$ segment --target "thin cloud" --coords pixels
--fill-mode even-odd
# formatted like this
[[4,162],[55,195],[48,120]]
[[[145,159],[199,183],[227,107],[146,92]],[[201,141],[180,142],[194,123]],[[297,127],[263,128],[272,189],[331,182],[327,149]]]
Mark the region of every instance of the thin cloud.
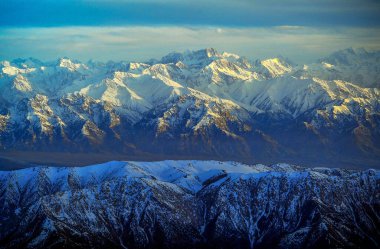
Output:
[[249,28],[207,27],[190,27],[162,26],[158,27],[146,26],[128,26],[126,27],[66,27],[44,28],[0,28],[0,60],[9,60],[20,57],[34,57],[45,60],[50,60],[66,56],[84,61],[91,59],[106,61],[111,60],[143,61],[153,58],[159,58],[172,51],[184,51],[188,49],[194,50],[209,47],[213,47],[221,51],[233,52],[254,59],[276,56],[280,54],[298,62],[309,62],[326,55],[336,50],[351,47],[363,47],[374,50],[380,49],[380,28],[321,28],[298,26],[284,26]]

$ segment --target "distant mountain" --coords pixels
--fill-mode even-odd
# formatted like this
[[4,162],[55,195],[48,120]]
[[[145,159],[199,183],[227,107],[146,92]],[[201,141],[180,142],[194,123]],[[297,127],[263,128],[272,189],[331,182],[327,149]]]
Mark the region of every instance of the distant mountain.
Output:
[[380,88],[380,52],[369,52],[362,48],[356,49],[350,48],[338,51],[325,58],[321,59],[317,63],[305,66],[296,73],[297,76],[303,75],[310,77],[316,77],[327,80],[333,80],[338,79],[354,83],[363,87],[375,87]]
[[[66,58],[47,63],[31,58],[0,62],[0,146],[3,151],[34,151],[101,152],[128,155],[143,155],[142,160],[152,155],[243,160],[252,162],[265,161],[281,161],[328,164],[357,166],[380,165],[380,94],[378,77],[379,53],[349,49],[337,52],[315,64],[299,66],[283,57],[252,61],[241,56],[209,48],[203,50],[169,54],[161,59],[145,63],[133,62],[84,63]],[[362,86],[374,86],[369,89]]]
[[333,168],[303,168],[286,164],[264,165],[248,165],[232,162],[201,161],[115,162],[79,168],[37,167],[14,171],[0,172],[0,248],[196,248],[378,248],[380,240],[380,201],[379,188],[380,172],[375,170],[359,171]]

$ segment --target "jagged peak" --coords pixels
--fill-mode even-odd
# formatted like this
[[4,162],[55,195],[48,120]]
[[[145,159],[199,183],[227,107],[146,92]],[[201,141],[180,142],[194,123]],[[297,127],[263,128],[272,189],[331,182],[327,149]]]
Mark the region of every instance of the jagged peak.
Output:
[[276,57],[272,57],[274,58],[269,58],[262,60],[261,59],[261,63],[272,62],[270,63],[281,64],[286,64],[282,62],[284,61],[280,59],[282,58]]
[[285,58],[281,56],[277,56],[277,57],[265,59],[260,61],[256,61],[255,64],[256,67],[263,67],[265,72],[266,71],[273,77],[277,77],[290,72],[292,71],[294,64]]
[[212,48],[206,48],[205,50],[206,54],[209,58],[211,57],[218,56],[220,55],[216,49]]
[[184,62],[184,60],[188,64],[196,64],[203,60],[209,60],[209,59],[222,57],[222,56],[216,49],[212,48],[207,48],[203,49],[192,51],[194,50],[188,50],[182,53],[180,52],[174,52],[170,53],[162,58],[160,62],[163,63],[174,63],[174,64],[181,61]]
[[277,56],[271,58],[267,58],[263,60],[260,61],[272,61],[276,63],[282,64],[290,67],[296,66],[296,63],[295,63],[291,60],[288,58],[281,55],[277,55]]
[[57,60],[57,65],[60,66],[64,66],[68,64],[75,64],[75,61],[67,57],[62,57]]
[[187,51],[185,52],[185,56],[190,57],[210,58],[215,57],[220,57],[221,55],[216,49],[212,48],[204,48],[206,49],[202,49],[194,51]]
[[87,66],[86,66],[80,62],[81,61],[71,59],[67,57],[64,57],[60,58],[56,61],[55,66],[63,68],[66,68],[70,70],[70,71],[74,71],[82,67],[86,67],[87,69]]
[[32,87],[30,83],[26,77],[22,77],[24,76],[17,74],[13,81],[12,87],[16,89],[21,92],[28,92],[32,91]]
[[241,57],[239,55],[232,53],[227,52],[223,52],[222,55],[224,58],[230,58],[236,60],[240,59]]
[[149,67],[149,65],[144,63],[132,62],[128,63],[128,65],[129,69],[127,70],[135,70],[141,68],[145,68]]
[[183,60],[184,56],[183,58],[183,53],[177,52],[172,52],[170,53],[165,56],[161,58],[161,63],[176,63]]

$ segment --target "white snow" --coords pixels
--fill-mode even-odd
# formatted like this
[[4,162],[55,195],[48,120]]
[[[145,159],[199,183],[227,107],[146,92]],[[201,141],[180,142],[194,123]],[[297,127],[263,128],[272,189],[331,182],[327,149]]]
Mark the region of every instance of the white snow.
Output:
[[[87,184],[92,181],[99,182],[116,178],[137,178],[156,179],[162,182],[173,183],[178,186],[191,191],[196,192],[200,190],[206,181],[215,177],[220,177],[214,184],[220,185],[226,179],[243,179],[260,178],[270,176],[285,176],[289,179],[305,178],[309,176],[322,179],[331,175],[334,169],[310,168],[303,168],[294,166],[287,164],[276,164],[272,166],[266,166],[261,164],[253,165],[248,165],[236,162],[232,162],[189,160],[180,160],[182,161],[169,160],[165,161],[146,162],[134,161],[112,161],[107,163],[82,167],[36,167],[12,171],[0,171],[0,179],[6,178],[11,176],[22,186],[31,179],[37,178],[41,171],[49,178],[51,182],[56,182],[60,179],[67,179],[68,175],[74,173],[82,183]],[[380,171],[371,169],[375,174],[376,179],[380,179]]]
[[[47,105],[44,112],[32,108],[23,116],[38,117],[43,123],[44,131],[51,130],[48,126],[54,122],[62,125],[66,122],[59,115],[64,114],[57,104],[61,101],[84,101],[83,108],[88,107],[86,102],[104,103],[117,113],[124,115],[131,123],[139,122],[145,114],[161,105],[166,107],[168,117],[159,117],[154,121],[163,126],[175,124],[174,116],[178,114],[178,119],[187,111],[191,112],[193,120],[187,126],[195,130],[221,118],[214,105],[223,106],[223,111],[233,113],[235,119],[244,120],[249,117],[245,112],[263,113],[267,112],[285,114],[295,118],[312,110],[335,118],[352,115],[356,112],[379,113],[380,92],[376,89],[362,88],[345,80],[349,79],[356,83],[361,81],[353,77],[353,72],[358,73],[365,82],[374,82],[380,74],[375,62],[380,56],[360,50],[347,50],[326,58],[322,62],[297,67],[290,64],[280,57],[253,62],[228,52],[220,53],[211,48],[203,50],[169,54],[168,58],[174,63],[158,63],[148,64],[136,62],[82,63],[64,57],[53,63],[43,63],[34,59],[20,60],[16,63],[4,61],[0,63],[0,99],[6,100],[10,106],[16,106],[19,101],[25,98],[32,100],[39,94],[50,100],[43,103]],[[13,107],[10,111],[9,123],[19,124],[22,117],[20,112]],[[182,99],[187,101],[178,105],[179,110],[172,109],[173,101]],[[80,119],[89,119],[84,115],[78,114]],[[190,109],[194,107],[199,108],[197,112]]]

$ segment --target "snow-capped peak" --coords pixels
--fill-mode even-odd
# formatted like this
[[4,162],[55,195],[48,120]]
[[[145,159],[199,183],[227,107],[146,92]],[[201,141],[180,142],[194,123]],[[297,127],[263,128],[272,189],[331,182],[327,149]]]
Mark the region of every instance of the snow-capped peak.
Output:
[[212,48],[208,48],[199,50],[193,51],[189,50],[183,53],[174,52],[169,54],[165,56],[161,59],[161,63],[174,63],[174,64],[181,61],[182,62],[187,65],[198,66],[202,66],[209,63],[212,59],[214,59],[222,57],[222,55],[217,52],[216,49]]
[[293,68],[291,64],[283,58],[279,57],[274,57],[276,58],[271,58],[263,60],[259,62],[267,71],[271,77],[278,77],[287,73],[291,72]]
[[222,57],[229,59],[237,60],[240,59],[240,56],[232,53],[224,52],[222,53]]
[[66,57],[59,59],[56,64],[57,66],[62,68],[66,68],[71,71],[75,71],[82,67],[84,67],[84,64],[79,63],[81,62],[74,61]]
[[[226,53],[220,54],[214,49],[205,49],[197,51],[170,54],[161,61],[149,64],[128,61],[103,63],[93,63],[89,66],[65,57],[53,63],[44,63],[44,68],[24,68],[11,63],[3,62],[0,68],[0,128],[1,132],[0,149],[25,147],[46,148],[57,145],[70,149],[91,150],[97,146],[109,151],[108,141],[116,147],[155,153],[169,151],[173,154],[184,155],[201,151],[213,155],[235,154],[245,156],[259,153],[286,152],[286,156],[297,154],[300,149],[305,156],[308,150],[298,147],[305,142],[298,139],[294,146],[288,135],[278,136],[286,126],[291,137],[297,129],[296,138],[312,136],[313,142],[309,149],[314,149],[321,141],[329,145],[329,151],[339,152],[330,148],[340,148],[344,141],[353,141],[349,152],[376,154],[380,150],[378,146],[379,136],[377,115],[380,111],[379,90],[355,86],[365,82],[377,84],[380,70],[375,53],[358,61],[354,66],[343,66],[327,62],[298,67],[279,57],[253,62],[247,59]],[[159,146],[161,136],[172,138],[172,144]],[[332,135],[345,132],[340,141],[336,141]],[[150,149],[143,143],[144,139],[153,141]],[[228,143],[219,143],[224,140]]]

